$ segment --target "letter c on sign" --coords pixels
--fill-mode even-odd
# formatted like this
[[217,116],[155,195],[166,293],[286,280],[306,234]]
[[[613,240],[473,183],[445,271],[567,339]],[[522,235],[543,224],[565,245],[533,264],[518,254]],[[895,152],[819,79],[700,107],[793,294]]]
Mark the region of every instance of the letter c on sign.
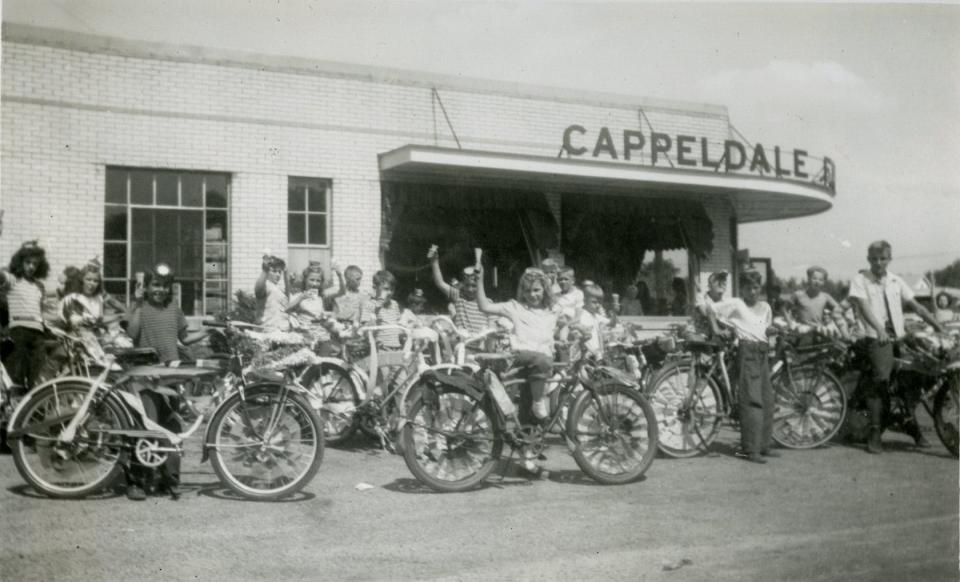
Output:
[[563,137],[563,148],[567,151],[569,155],[578,156],[585,154],[588,148],[584,147],[574,148],[570,142],[571,132],[577,132],[582,135],[586,133],[586,129],[579,125],[571,125],[564,130]]

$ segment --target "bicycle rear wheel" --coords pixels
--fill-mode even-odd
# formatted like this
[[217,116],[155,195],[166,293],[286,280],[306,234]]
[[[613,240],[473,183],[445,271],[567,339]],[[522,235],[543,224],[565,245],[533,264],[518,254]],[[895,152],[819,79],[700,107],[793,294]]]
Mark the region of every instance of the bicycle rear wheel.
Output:
[[567,434],[574,444],[573,456],[581,470],[595,480],[605,484],[625,484],[639,479],[652,463],[657,450],[658,436],[657,420],[652,407],[636,389],[611,381],[603,383],[592,391],[584,391],[574,402],[567,420]]
[[229,397],[213,416],[206,445],[210,448],[211,463],[220,480],[237,495],[254,500],[272,500],[291,495],[306,486],[316,474],[322,461],[324,446],[322,420],[306,398],[295,392],[283,390],[281,386],[261,386],[245,390],[245,398],[236,393]]
[[356,411],[361,402],[360,392],[346,368],[327,363],[322,363],[311,368],[304,376],[303,384],[322,403],[319,413],[323,423],[324,442],[328,445],[336,445],[345,441],[355,432],[357,424]]
[[689,363],[668,365],[654,378],[647,396],[658,421],[658,448],[670,457],[685,458],[695,456],[705,452],[716,438],[722,418],[723,402],[720,389],[712,378],[699,378],[692,392],[688,386],[689,375],[693,372]]
[[807,449],[823,445],[835,436],[845,420],[847,404],[845,392],[839,380],[829,371],[810,365],[793,368],[790,372],[791,382],[787,383],[787,374],[782,370],[777,372],[772,379],[775,400],[772,436],[778,444],[790,449]]
[[503,446],[499,430],[499,421],[488,398],[478,400],[464,392],[447,386],[418,386],[413,392],[402,434],[403,454],[407,466],[420,482],[437,491],[444,492],[459,492],[478,486],[492,472]]
[[61,381],[54,380],[36,389],[27,396],[27,400],[9,424],[10,430],[18,436],[10,437],[10,446],[18,472],[28,484],[38,491],[55,498],[81,498],[108,487],[121,475],[128,454],[119,439],[105,436],[102,431],[126,429],[131,426],[127,411],[112,397],[104,396],[92,403],[72,442],[60,444],[58,437],[78,411],[93,382],[76,379]]
[[945,381],[935,396],[933,414],[936,431],[941,441],[954,456],[958,456],[958,450],[960,443],[960,399],[960,373],[953,371]]

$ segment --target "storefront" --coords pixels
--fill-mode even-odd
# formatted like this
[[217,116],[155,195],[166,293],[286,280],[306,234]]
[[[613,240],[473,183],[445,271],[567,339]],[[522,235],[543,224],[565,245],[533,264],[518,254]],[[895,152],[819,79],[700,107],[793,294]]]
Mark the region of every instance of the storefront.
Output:
[[313,261],[360,265],[368,285],[373,272],[385,266],[398,276],[401,295],[419,285],[443,308],[430,282],[425,250],[439,244],[444,272],[450,278],[473,260],[473,248],[483,248],[493,295],[511,297],[522,269],[549,256],[576,268],[578,280],[590,279],[619,294],[638,280],[649,290],[645,312],[663,316],[689,300],[703,274],[719,269],[735,270],[738,223],[789,218],[826,211],[832,206],[835,173],[831,162],[798,149],[749,143],[733,130],[724,107],[573,90],[533,87],[202,48],[130,41],[5,24],[3,46],[3,154],[0,190],[6,223],[0,251],[8,257],[23,240],[40,238],[55,271],[102,256],[108,291],[127,298],[134,275],[161,260],[172,265],[180,278],[180,302],[189,315],[217,314],[237,289],[252,289],[264,251],[286,256],[293,272]]

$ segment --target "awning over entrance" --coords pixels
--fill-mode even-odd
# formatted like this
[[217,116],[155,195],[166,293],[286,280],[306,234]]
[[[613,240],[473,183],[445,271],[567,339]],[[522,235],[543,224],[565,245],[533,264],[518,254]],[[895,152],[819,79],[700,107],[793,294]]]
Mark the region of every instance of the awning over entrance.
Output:
[[415,145],[408,145],[380,155],[379,163],[382,177],[387,180],[424,183],[485,184],[495,183],[501,186],[524,187],[561,192],[579,192],[585,194],[611,194],[628,195],[642,192],[644,196],[666,197],[681,200],[703,200],[715,197],[731,200],[735,207],[739,223],[799,217],[824,212],[832,207],[832,197],[826,190],[815,185],[775,178],[720,173],[698,170],[655,168],[631,164],[577,159],[550,158],[520,154],[474,151]]

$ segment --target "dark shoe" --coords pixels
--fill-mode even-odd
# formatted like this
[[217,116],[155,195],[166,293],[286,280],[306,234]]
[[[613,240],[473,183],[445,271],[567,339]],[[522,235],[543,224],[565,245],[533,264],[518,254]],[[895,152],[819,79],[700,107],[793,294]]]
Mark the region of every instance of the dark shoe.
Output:
[[878,429],[871,429],[868,439],[866,447],[867,452],[873,454],[881,454],[883,451],[881,437],[882,432]]
[[781,455],[777,450],[773,449],[768,449],[766,450],[761,452],[761,455],[767,457],[773,458],[777,458],[781,457]]
[[144,501],[147,497],[145,492],[140,486],[136,485],[128,485],[126,491],[126,495],[129,500],[136,501]]
[[746,460],[746,461],[758,464],[766,464],[767,460],[759,453],[748,453],[742,449],[738,449],[734,453],[736,457]]
[[924,449],[929,448],[933,445],[925,438],[923,434],[918,431],[914,436],[915,446],[916,448],[920,448]]

